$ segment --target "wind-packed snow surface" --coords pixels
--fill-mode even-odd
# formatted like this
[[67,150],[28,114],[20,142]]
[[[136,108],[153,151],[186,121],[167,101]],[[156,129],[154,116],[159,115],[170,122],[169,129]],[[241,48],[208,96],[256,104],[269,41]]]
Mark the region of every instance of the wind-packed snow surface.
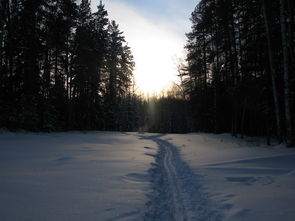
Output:
[[282,146],[266,147],[257,143],[235,139],[228,135],[192,134],[183,135],[136,133],[95,132],[81,133],[77,132],[44,134],[2,132],[0,136],[0,221],[7,221],[95,221],[115,221],[138,220],[150,221],[154,220],[163,221],[249,220],[254,221],[295,220],[295,150],[286,148]]

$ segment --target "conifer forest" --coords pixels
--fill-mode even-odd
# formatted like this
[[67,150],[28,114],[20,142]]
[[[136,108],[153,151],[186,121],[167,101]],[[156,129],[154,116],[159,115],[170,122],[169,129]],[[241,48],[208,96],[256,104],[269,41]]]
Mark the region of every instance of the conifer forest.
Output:
[[45,132],[76,130],[142,131],[169,133],[203,132],[220,133],[230,133],[236,135],[260,136],[274,138],[291,146],[295,141],[295,3],[291,0],[201,0],[191,11],[191,30],[186,35],[186,59],[178,64],[179,82],[161,94],[153,97],[148,97],[139,93],[134,78],[134,71],[136,64],[127,41],[117,22],[109,19],[107,10],[102,1],[93,12],[89,0],[76,1],[72,0],[0,0],[0,127],[12,130],[45,131]]

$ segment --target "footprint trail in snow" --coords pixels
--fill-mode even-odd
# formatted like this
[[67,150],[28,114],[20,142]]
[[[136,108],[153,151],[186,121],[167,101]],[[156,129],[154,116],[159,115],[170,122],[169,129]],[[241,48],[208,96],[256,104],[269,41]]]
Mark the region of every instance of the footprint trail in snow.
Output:
[[208,220],[213,221],[221,220],[221,215],[211,209],[206,195],[202,192],[200,187],[197,182],[199,178],[181,158],[178,149],[167,141],[159,138],[161,136],[152,136],[147,139],[151,139],[158,144],[159,148],[155,162],[149,172],[152,178],[151,182],[152,188],[152,192],[148,195],[149,201],[147,204],[148,209],[145,215],[144,221],[151,221],[155,220],[162,221],[191,221]]

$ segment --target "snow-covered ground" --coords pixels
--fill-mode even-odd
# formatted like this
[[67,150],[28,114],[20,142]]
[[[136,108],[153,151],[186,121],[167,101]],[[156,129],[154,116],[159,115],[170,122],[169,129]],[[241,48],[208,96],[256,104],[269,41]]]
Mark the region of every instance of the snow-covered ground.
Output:
[[295,220],[295,150],[287,148],[283,146],[268,147],[249,140],[247,142],[240,139],[233,138],[229,135],[190,134],[188,135],[171,135],[165,136],[165,139],[175,146],[179,147],[182,156],[192,169],[194,173],[199,175],[198,183],[202,186],[201,192],[208,194],[208,200],[213,202],[223,216],[222,220],[233,221],[290,221]]
[[95,132],[82,133],[78,132],[43,134],[2,132],[0,136],[0,221],[68,221],[92,221],[160,220],[164,221],[217,220],[249,220],[253,221],[286,220],[295,220],[295,150],[282,147],[271,147],[259,146],[255,143],[235,139],[228,135],[190,134],[184,135],[166,134]]
[[[136,136],[132,136],[121,133],[95,132],[91,133],[64,133],[42,134],[18,134],[8,133],[0,134],[0,221],[82,221],[127,220],[141,220],[145,212],[146,193],[148,192],[149,185],[148,170],[154,158],[144,153],[151,152],[156,152],[156,144],[149,140],[141,140]],[[148,150],[144,147],[153,148]]]

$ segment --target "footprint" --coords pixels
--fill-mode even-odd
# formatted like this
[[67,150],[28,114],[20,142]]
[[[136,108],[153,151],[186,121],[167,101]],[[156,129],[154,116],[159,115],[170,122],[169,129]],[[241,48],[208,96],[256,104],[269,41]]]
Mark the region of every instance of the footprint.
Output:
[[143,153],[146,155],[152,157],[156,157],[156,154],[147,153]]
[[255,181],[256,183],[257,179],[253,177],[226,177],[226,180],[230,182],[234,182],[243,184],[248,185],[252,185]]
[[57,159],[54,161],[61,162],[66,161],[70,161],[74,159],[73,157],[62,157]]
[[133,183],[138,183],[145,182],[149,181],[150,177],[148,174],[132,173],[130,173],[126,175],[123,178],[125,181]]

